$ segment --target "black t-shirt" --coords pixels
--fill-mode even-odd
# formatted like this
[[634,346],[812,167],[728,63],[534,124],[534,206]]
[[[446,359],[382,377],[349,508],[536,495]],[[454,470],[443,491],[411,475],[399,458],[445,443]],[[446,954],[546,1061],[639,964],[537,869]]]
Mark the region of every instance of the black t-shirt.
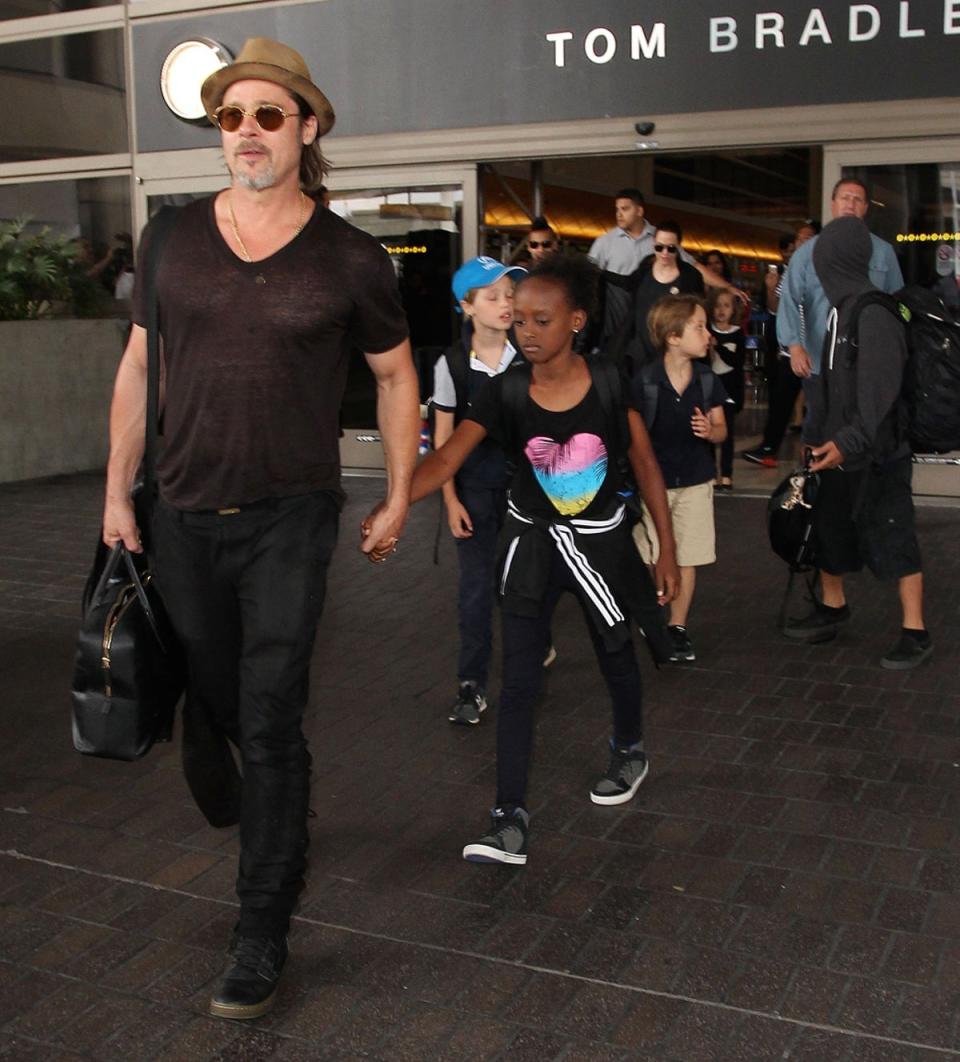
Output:
[[[558,516],[592,518],[607,510],[615,493],[623,487],[613,440],[596,390],[592,387],[576,406],[561,412],[553,412],[542,408],[527,396],[521,424],[511,426],[504,422],[508,414],[502,399],[503,374],[490,380],[474,401],[466,417],[480,425],[506,449],[509,458],[516,459],[516,470],[510,485],[511,496],[520,510],[529,515],[551,520]],[[510,450],[514,442],[519,444],[519,454],[511,455]]]
[[[377,354],[397,346],[408,334],[392,263],[378,242],[320,206],[295,238],[263,262],[246,263],[233,254],[216,227],[213,197],[184,207],[162,251],[157,284],[165,367],[164,434],[157,468],[161,495],[170,505],[186,510],[213,509],[322,490],[340,491],[338,420],[351,348]],[[140,267],[134,297],[133,321],[145,325],[146,310]],[[142,242],[141,263],[152,233],[148,225]]]
[[702,296],[704,292],[704,283],[701,275],[694,267],[684,262],[678,262],[678,277],[664,284],[654,277],[651,260],[646,258],[637,273],[638,280],[634,301],[634,330],[636,346],[634,350],[635,359],[642,350],[642,360],[649,361],[659,357],[662,352],[657,351],[652,342],[647,325],[647,319],[652,308],[660,299],[669,295],[686,294],[694,294]]
[[722,385],[711,371],[698,371],[696,364],[689,384],[681,395],[677,394],[666,373],[664,362],[660,360],[647,368],[642,375],[634,378],[635,399],[643,403],[636,390],[643,388],[645,382],[653,383],[658,389],[656,411],[652,424],[647,424],[653,448],[667,488],[686,487],[713,480],[715,476],[713,444],[694,435],[690,424],[696,407],[706,414],[710,409],[723,404],[726,398]]

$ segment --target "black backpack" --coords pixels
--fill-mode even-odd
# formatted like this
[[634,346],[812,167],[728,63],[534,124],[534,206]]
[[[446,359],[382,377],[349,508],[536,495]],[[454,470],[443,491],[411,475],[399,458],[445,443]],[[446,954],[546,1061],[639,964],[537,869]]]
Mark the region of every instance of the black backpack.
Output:
[[960,326],[943,303],[932,291],[916,286],[908,286],[893,295],[877,291],[868,292],[858,297],[851,308],[850,325],[845,337],[847,348],[843,355],[845,371],[855,370],[858,354],[858,327],[860,315],[867,305],[882,305],[905,327],[908,357],[904,372],[898,428],[899,437],[908,441],[913,452],[923,454],[960,450]]

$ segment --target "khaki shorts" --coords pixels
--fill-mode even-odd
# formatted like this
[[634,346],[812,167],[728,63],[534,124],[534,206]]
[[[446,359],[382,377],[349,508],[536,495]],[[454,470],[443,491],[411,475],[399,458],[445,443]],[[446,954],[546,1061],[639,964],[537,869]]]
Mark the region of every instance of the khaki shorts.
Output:
[[[714,563],[716,559],[716,542],[713,500],[713,483],[709,481],[701,484],[667,490],[667,499],[677,551],[677,562],[680,567],[699,566]],[[644,507],[643,519],[633,528],[633,537],[643,561],[649,565],[656,563],[659,557],[659,543],[655,528],[648,510]]]

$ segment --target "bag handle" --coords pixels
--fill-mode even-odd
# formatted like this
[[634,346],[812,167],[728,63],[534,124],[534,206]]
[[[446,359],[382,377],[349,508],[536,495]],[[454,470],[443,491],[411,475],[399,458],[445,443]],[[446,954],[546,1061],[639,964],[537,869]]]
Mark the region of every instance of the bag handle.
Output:
[[160,634],[155,615],[144,587],[143,582],[132,556],[122,541],[118,541],[112,549],[91,600],[91,607],[100,604],[111,581],[116,577],[118,568],[123,564],[155,638],[163,651],[168,652]]

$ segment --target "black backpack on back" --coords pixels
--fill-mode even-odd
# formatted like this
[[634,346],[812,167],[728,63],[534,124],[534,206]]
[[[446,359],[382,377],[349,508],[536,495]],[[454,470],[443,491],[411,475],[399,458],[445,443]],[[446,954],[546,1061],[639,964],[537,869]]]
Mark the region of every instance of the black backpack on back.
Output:
[[855,384],[855,372],[858,353],[858,325],[861,312],[867,305],[881,305],[904,325],[908,352],[901,395],[900,437],[908,440],[914,453],[943,453],[960,449],[960,325],[933,292],[918,286],[908,286],[893,295],[874,290],[859,296],[853,305],[850,316],[851,324],[845,337],[846,349],[842,354],[845,370],[850,371]]

